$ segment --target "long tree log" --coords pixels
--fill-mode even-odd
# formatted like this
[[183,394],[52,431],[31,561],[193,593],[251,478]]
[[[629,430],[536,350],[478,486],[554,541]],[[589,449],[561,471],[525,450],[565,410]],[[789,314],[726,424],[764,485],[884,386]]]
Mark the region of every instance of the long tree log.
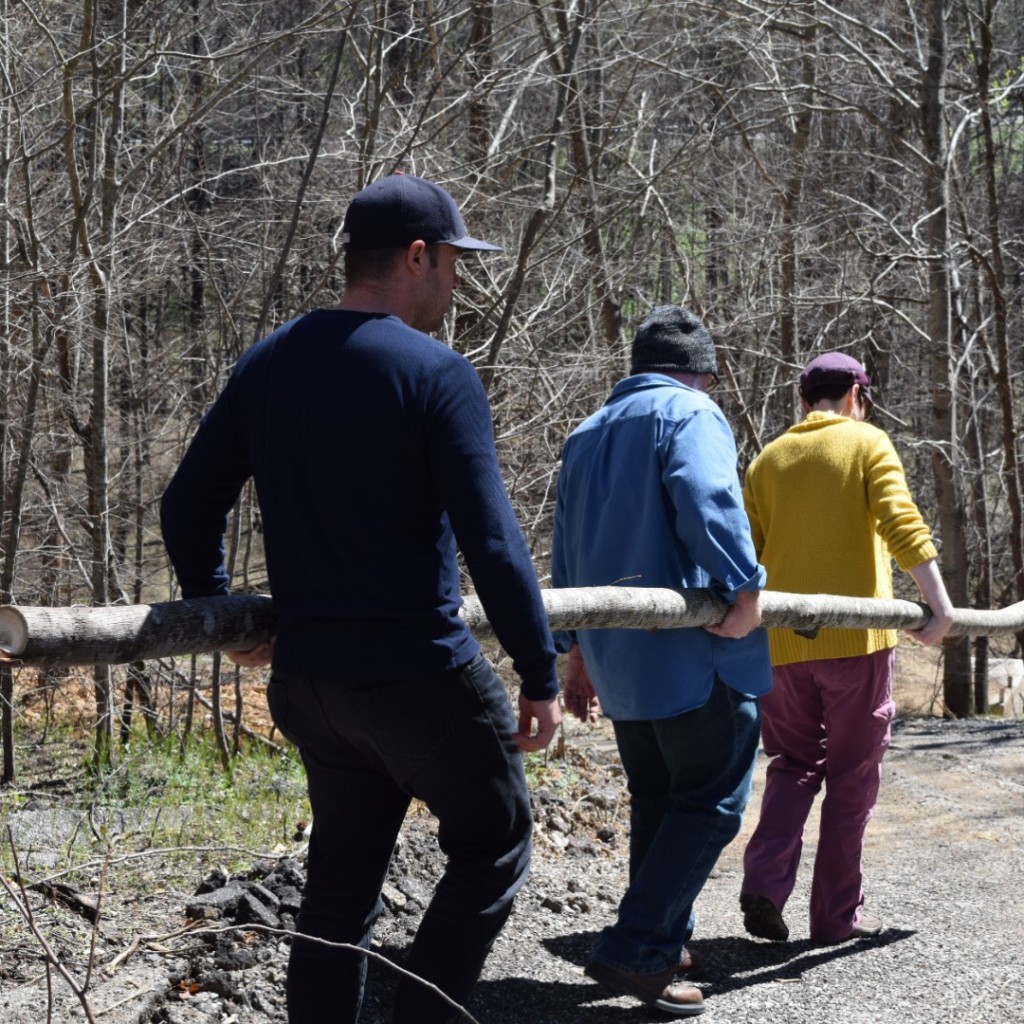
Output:
[[48,607],[0,606],[0,662],[45,667],[128,663],[141,660],[219,650],[245,650],[269,638],[273,630],[273,616],[270,598],[248,594],[140,605]]
[[[271,601],[268,597],[235,595],[148,605],[56,608],[0,605],[0,664],[52,667],[120,663],[219,650],[245,650],[271,637],[274,627]],[[635,628],[648,630],[712,625],[721,621],[727,606],[708,591],[618,587],[596,587],[541,591],[552,629]],[[811,636],[821,627],[917,629],[924,625],[930,614],[926,605],[909,601],[794,594],[766,591],[762,595],[764,625],[792,628]],[[1012,634],[1024,629],[1024,601],[1000,610],[957,609],[952,635]],[[462,615],[469,626],[481,634],[491,630],[478,598],[466,596]]]

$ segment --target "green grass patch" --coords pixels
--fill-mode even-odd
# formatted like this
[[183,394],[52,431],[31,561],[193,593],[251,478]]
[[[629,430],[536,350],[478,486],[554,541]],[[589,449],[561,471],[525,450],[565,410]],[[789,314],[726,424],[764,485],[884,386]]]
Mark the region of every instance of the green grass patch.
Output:
[[[110,854],[179,849],[194,862],[197,850],[209,849],[212,860],[251,865],[253,853],[283,853],[296,849],[298,824],[310,818],[304,771],[295,750],[279,752],[249,743],[225,768],[213,733],[196,734],[183,744],[177,736],[135,739],[129,749],[117,749],[110,762],[97,768],[92,750],[80,732],[63,734],[60,729],[51,731],[45,741],[18,744],[19,776],[16,785],[0,790],[0,820],[11,823],[14,848],[38,870],[61,869]],[[5,833],[0,838],[0,870],[11,871],[15,852]]]

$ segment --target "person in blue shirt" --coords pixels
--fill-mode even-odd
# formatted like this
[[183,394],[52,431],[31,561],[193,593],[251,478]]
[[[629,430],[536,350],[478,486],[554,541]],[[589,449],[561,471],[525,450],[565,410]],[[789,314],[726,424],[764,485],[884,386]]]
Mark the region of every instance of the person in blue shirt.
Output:
[[[344,218],[346,287],[339,308],[314,311],[286,324],[244,353],[200,426],[162,498],[161,521],[165,543],[185,598],[228,593],[230,581],[224,563],[225,519],[250,476],[258,495],[276,626],[274,642],[230,656],[243,665],[273,664],[267,697],[275,725],[297,746],[306,770],[312,813],[305,891],[297,925],[300,934],[366,948],[382,906],[380,895],[400,827],[413,797],[434,812],[447,865],[409,951],[407,969],[461,1004],[467,997],[528,873],[532,823],[522,752],[548,745],[560,721],[556,655],[535,571],[500,474],[487,398],[471,362],[428,335],[440,327],[458,282],[456,262],[465,251],[497,249],[468,235],[452,196],[431,181],[397,174],[373,183],[353,197]],[[292,943],[286,986],[290,1024],[356,1024],[363,995],[365,956],[297,938]],[[503,685],[458,613],[461,604],[459,548],[486,613],[522,682],[517,723]],[[448,1024],[459,1012],[423,985],[403,977],[396,990],[395,1024]]]
[[677,979],[694,964],[686,946],[694,929],[694,903],[724,847],[736,836],[750,792],[760,724],[758,697],[772,688],[767,636],[760,626],[760,594],[767,577],[755,554],[739,481],[734,436],[718,405],[706,394],[718,377],[714,341],[702,323],[684,307],[656,307],[636,332],[631,354],[631,375],[617,383],[604,407],[584,421],[566,440],[558,482],[552,557],[554,587],[625,586],[664,588],[708,588],[729,606],[719,626],[660,630],[592,629],[557,638],[570,651],[563,692],[567,711],[581,720],[594,720],[600,710],[612,720],[631,799],[630,882],[613,925],[604,930],[586,968],[587,975],[618,994],[627,994],[674,1016],[691,1016],[705,1009],[700,989]]

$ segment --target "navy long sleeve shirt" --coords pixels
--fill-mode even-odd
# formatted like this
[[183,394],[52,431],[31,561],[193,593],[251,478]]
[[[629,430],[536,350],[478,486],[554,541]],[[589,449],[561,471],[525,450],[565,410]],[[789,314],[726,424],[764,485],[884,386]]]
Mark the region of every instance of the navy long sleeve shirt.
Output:
[[368,682],[426,676],[462,666],[480,650],[458,613],[461,604],[458,548],[497,637],[511,657],[528,699],[545,700],[558,692],[554,647],[529,552],[505,488],[495,452],[490,408],[475,369],[463,356],[391,316],[321,309],[290,322],[245,352],[200,427],[161,501],[161,522],[165,543],[185,598],[228,593],[229,581],[224,565],[225,520],[247,478],[254,478],[262,518],[269,578],[277,622],[274,667],[282,670]]

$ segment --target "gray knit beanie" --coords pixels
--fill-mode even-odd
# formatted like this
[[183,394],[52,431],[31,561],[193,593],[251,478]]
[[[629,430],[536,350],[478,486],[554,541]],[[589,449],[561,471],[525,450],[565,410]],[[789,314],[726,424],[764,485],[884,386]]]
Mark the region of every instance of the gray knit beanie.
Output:
[[717,375],[718,369],[713,338],[700,320],[684,307],[666,305],[655,308],[638,328],[632,347],[631,372],[662,371],[699,374],[706,373]]

